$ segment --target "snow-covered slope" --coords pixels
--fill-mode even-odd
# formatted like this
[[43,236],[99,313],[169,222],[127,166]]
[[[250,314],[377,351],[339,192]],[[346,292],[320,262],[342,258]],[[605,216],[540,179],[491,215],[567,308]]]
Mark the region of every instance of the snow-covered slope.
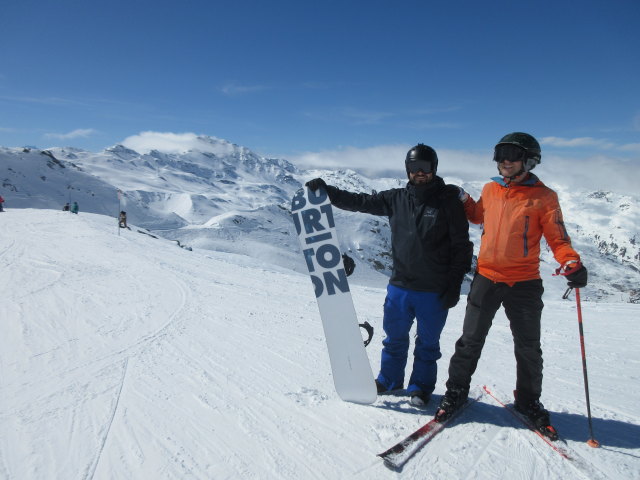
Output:
[[[543,399],[563,437],[583,462],[578,467],[556,454],[534,435],[518,426],[507,412],[485,397],[429,444],[399,474],[387,470],[376,456],[430,419],[444,387],[446,367],[461,328],[464,301],[452,310],[442,337],[441,373],[432,403],[424,411],[411,406],[405,397],[382,397],[370,407],[342,402],[334,392],[320,323],[309,277],[243,255],[177,248],[176,243],[127,230],[117,231],[112,218],[91,214],[72,215],[55,210],[11,209],[0,215],[0,293],[0,390],[0,478],[13,479],[209,479],[238,478],[271,479],[329,478],[406,479],[586,478],[631,479],[640,478],[640,431],[638,375],[640,340],[633,334],[639,313],[639,305],[583,302],[594,431],[603,448],[593,450],[584,443],[588,437],[575,302],[547,300],[543,320],[545,371]],[[515,371],[511,335],[503,314],[497,316],[473,384],[487,384],[506,398],[513,387]],[[358,316],[376,327],[375,338],[367,350],[375,372],[379,362],[385,277],[374,273],[365,286],[356,282],[351,286]],[[549,279],[545,287],[559,295],[564,289],[562,279]]]
[[[79,201],[81,211],[116,216],[120,209],[126,210],[131,224],[152,230],[166,238],[178,240],[183,244],[216,251],[242,254],[292,269],[297,269],[297,242],[292,239],[292,226],[289,214],[290,198],[306,179],[321,176],[332,184],[352,191],[367,192],[403,186],[405,179],[368,179],[351,170],[329,171],[301,171],[285,160],[262,157],[245,148],[217,138],[203,136],[197,138],[198,149],[171,153],[152,150],[147,153],[140,153],[119,145],[96,154],[73,148],[56,148],[42,151],[28,148],[0,148],[0,193],[6,198],[6,208],[61,208],[66,201]],[[572,190],[543,178],[560,196],[568,230],[590,273],[590,283],[583,293],[588,298],[611,301],[640,302],[640,212],[639,197],[619,195],[614,192]],[[360,266],[356,272],[369,269],[389,275],[391,269],[390,234],[387,219],[338,211],[336,216],[343,249],[350,252]],[[468,183],[454,177],[444,177],[447,182],[461,185],[477,198],[487,178]],[[548,251],[543,254],[542,276],[549,279],[557,265]],[[472,237],[477,253],[481,231],[480,227],[472,226]],[[463,287],[463,293],[468,290],[468,281]]]

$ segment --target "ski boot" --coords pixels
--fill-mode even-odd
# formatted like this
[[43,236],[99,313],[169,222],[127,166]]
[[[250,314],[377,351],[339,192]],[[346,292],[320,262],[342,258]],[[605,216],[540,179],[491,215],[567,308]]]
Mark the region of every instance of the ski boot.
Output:
[[553,441],[558,440],[558,434],[555,428],[550,423],[549,412],[547,411],[539,400],[525,401],[518,401],[517,397],[514,406],[515,410],[524,416],[532,425],[536,430],[546,437]]
[[430,394],[426,393],[421,390],[415,390],[410,392],[410,404],[414,406],[422,408],[426,406],[430,399]]
[[400,385],[391,389],[389,389],[382,384],[381,382],[376,379],[375,382],[377,390],[377,394],[380,395],[388,394],[392,395],[397,394],[402,391],[404,390],[404,386]]
[[435,420],[438,422],[442,422],[448,419],[466,402],[468,395],[468,389],[460,388],[448,388],[440,403],[435,415]]

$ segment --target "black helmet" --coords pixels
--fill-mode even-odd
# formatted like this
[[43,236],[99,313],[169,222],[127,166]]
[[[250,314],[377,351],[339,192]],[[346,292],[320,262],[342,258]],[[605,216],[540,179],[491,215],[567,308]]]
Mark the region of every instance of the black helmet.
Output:
[[514,145],[524,150],[523,161],[523,169],[527,172],[533,169],[538,164],[541,162],[541,149],[537,140],[532,136],[526,133],[520,132],[514,132],[506,135],[499,141],[494,150],[494,160],[498,162],[500,157],[498,147],[502,145]]
[[415,173],[421,169],[426,173],[433,173],[435,176],[438,165],[438,158],[434,149],[426,145],[420,143],[409,150],[406,156],[405,163],[407,174],[411,173]]

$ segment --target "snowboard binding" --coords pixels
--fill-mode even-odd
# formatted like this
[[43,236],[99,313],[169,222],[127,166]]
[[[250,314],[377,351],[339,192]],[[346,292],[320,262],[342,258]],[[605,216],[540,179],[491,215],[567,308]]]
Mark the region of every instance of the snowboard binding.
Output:
[[360,328],[364,328],[368,334],[368,338],[364,341],[364,346],[367,347],[372,339],[373,337],[374,332],[374,328],[366,321],[363,323],[359,324]]

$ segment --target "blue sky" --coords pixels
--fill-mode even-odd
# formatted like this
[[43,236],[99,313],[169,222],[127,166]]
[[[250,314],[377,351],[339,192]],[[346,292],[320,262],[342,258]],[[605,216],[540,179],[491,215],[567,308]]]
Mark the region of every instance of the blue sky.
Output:
[[143,132],[207,134],[242,145],[262,154],[310,164],[319,161],[343,167],[403,161],[389,156],[422,141],[451,156],[491,157],[492,148],[502,135],[515,130],[533,133],[543,144],[543,158],[561,158],[577,162],[592,160],[622,161],[636,169],[640,166],[640,8],[639,0],[585,1],[316,1],[180,1],[4,0],[0,6],[0,146],[74,146],[96,152]]

